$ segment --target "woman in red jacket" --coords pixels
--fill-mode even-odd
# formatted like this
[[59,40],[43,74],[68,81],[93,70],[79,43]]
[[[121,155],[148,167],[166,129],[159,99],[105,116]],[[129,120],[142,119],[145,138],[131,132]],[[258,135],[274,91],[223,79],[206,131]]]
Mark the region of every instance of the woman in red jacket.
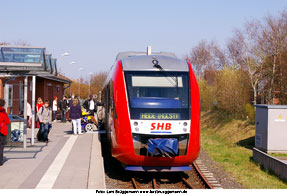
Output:
[[6,112],[4,108],[3,108],[5,104],[5,100],[1,99],[0,100],[0,166],[4,165],[3,164],[3,156],[5,141],[8,132],[7,131],[7,125],[10,124],[10,121]]

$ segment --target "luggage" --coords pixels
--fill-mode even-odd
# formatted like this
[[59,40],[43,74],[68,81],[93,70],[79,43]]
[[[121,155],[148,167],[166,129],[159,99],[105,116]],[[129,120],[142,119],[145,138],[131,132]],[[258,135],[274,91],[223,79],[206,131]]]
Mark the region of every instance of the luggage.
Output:
[[37,140],[40,141],[44,141],[44,130],[41,129],[43,128],[40,128],[37,134]]
[[[46,141],[48,140],[45,140],[44,133],[44,129],[43,128],[40,128],[37,134],[37,140],[39,141],[43,141],[41,142]],[[52,127],[52,124],[49,124],[48,131],[48,135]],[[41,127],[41,125],[39,126]]]

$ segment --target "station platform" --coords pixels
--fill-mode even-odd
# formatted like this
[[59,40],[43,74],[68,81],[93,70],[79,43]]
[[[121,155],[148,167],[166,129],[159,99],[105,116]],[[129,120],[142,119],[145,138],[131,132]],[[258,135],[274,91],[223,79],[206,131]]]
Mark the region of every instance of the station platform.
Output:
[[[49,135],[49,143],[38,142],[35,138],[35,143],[32,147],[29,140],[25,149],[21,146],[15,147],[6,147],[4,151],[4,165],[0,167],[0,189],[106,189],[105,180],[104,165],[101,150],[101,146],[99,132],[89,133],[81,135],[73,135],[71,130],[72,124],[68,122],[66,123],[53,122],[53,127]],[[31,130],[28,130],[28,137],[31,137]]]

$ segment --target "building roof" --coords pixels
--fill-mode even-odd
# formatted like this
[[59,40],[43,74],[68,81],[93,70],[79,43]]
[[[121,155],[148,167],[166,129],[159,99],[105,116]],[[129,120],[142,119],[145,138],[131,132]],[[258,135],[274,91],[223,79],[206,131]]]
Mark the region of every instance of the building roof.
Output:
[[72,80],[65,76],[61,74],[58,74],[58,77],[64,80],[66,80],[72,82]]
[[68,84],[68,83],[72,83],[72,80],[71,80],[65,76],[60,74],[56,75],[58,76],[52,75],[54,76],[38,76],[42,78],[56,81]]
[[272,105],[260,104],[256,104],[255,107],[258,108],[274,109],[287,109],[287,105]]

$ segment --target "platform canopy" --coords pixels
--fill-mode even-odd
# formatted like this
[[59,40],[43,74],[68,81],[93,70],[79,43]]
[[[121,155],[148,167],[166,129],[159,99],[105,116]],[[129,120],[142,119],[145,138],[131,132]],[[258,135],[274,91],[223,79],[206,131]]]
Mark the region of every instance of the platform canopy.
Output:
[[53,58],[51,60],[53,72],[53,73],[56,77],[58,75],[57,66],[57,59]]
[[51,60],[51,54],[46,54],[45,51],[46,49],[41,47],[19,46],[0,46],[0,74],[9,75],[53,75],[53,70]]

